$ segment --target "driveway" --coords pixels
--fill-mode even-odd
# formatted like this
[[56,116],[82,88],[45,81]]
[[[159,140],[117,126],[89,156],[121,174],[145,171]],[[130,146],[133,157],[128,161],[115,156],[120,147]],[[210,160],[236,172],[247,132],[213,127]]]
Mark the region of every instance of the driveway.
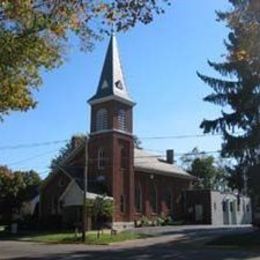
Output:
[[[251,227],[227,229],[220,228],[204,227],[200,229],[191,226],[184,230],[183,227],[163,227],[159,232],[159,228],[152,228],[144,229],[143,232],[152,232],[156,233],[163,232],[163,235],[158,237],[132,241],[105,246],[69,245],[49,245],[29,242],[5,241],[0,241],[0,259],[14,259],[18,260],[27,259],[88,259],[103,260],[124,259],[128,260],[141,259],[193,259],[208,259],[212,260],[217,259],[260,259],[260,251],[255,251],[241,250],[229,248],[224,249],[212,248],[202,245],[206,240],[214,238],[220,234],[233,233],[250,232],[253,230]],[[167,228],[169,233],[167,233]]]

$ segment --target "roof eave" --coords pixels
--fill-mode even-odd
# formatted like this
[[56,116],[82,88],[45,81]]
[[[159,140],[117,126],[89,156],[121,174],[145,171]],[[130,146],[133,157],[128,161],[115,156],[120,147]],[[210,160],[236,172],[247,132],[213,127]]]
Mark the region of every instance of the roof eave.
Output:
[[155,174],[160,175],[164,175],[170,177],[177,177],[187,179],[193,180],[197,180],[197,178],[189,174],[186,175],[186,174],[177,173],[173,172],[164,171],[160,171],[152,169],[145,168],[137,166],[134,166],[134,170],[136,171],[140,171],[141,172]]
[[94,105],[105,102],[113,100],[118,101],[127,105],[133,106],[137,105],[136,104],[132,99],[123,97],[116,95],[112,95],[108,96],[99,98],[97,98],[95,96],[88,100],[88,102],[90,105]]

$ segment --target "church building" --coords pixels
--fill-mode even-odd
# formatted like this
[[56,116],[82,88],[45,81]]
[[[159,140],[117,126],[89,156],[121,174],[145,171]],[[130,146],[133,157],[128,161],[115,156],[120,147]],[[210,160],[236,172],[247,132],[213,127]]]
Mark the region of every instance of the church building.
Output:
[[[184,211],[182,201],[183,191],[190,189],[195,178],[174,164],[174,155],[173,150],[168,150],[164,160],[143,150],[135,147],[133,131],[133,109],[136,104],[130,96],[128,92],[120,60],[116,37],[112,35],[109,44],[96,93],[88,100],[91,110],[90,131],[87,144],[88,150],[88,159],[87,198],[94,198],[100,194],[104,194],[114,202],[114,213],[112,221],[114,227],[129,227],[144,216],[151,220],[161,216],[170,216],[175,220],[184,219]],[[80,221],[83,197],[83,181],[85,161],[86,142],[74,137],[72,151],[47,179],[41,193],[40,213],[43,218],[47,218],[51,216],[59,216],[61,221],[70,223]]]

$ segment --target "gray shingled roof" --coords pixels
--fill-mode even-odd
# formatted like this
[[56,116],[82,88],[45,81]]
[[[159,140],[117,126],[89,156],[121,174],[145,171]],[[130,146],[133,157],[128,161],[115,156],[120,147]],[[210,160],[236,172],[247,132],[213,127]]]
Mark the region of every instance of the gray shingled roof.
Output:
[[[134,148],[134,168],[136,172],[141,172],[151,174],[162,175],[172,177],[185,178],[192,179],[196,179],[195,177],[186,172],[175,164],[170,164],[162,160],[161,156],[159,156],[146,152],[148,151]],[[63,168],[70,177],[75,180],[81,189],[83,189],[83,182],[84,166],[79,166],[75,167],[75,166],[63,166]]]
[[164,161],[157,156],[140,149],[135,149],[134,152],[134,165],[135,171],[145,172],[146,173],[150,173],[168,176],[173,176],[187,178],[193,179],[196,178],[192,176],[188,173],[174,164],[170,164],[165,161]]
[[127,101],[133,102],[128,93],[124,78],[121,64],[120,59],[117,43],[115,35],[112,35],[110,41],[107,51],[99,83],[96,94],[91,98],[89,100],[90,103],[106,97],[118,97]]

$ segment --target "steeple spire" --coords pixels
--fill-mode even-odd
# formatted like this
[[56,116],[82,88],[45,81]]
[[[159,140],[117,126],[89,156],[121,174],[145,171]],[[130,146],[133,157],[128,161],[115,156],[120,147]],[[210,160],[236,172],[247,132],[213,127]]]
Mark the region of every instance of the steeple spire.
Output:
[[118,99],[124,102],[134,104],[133,100],[129,96],[125,82],[121,64],[116,37],[114,32],[112,30],[111,36],[104,63],[101,75],[96,94],[89,100],[89,103],[92,104],[101,102],[104,98],[109,99]]

